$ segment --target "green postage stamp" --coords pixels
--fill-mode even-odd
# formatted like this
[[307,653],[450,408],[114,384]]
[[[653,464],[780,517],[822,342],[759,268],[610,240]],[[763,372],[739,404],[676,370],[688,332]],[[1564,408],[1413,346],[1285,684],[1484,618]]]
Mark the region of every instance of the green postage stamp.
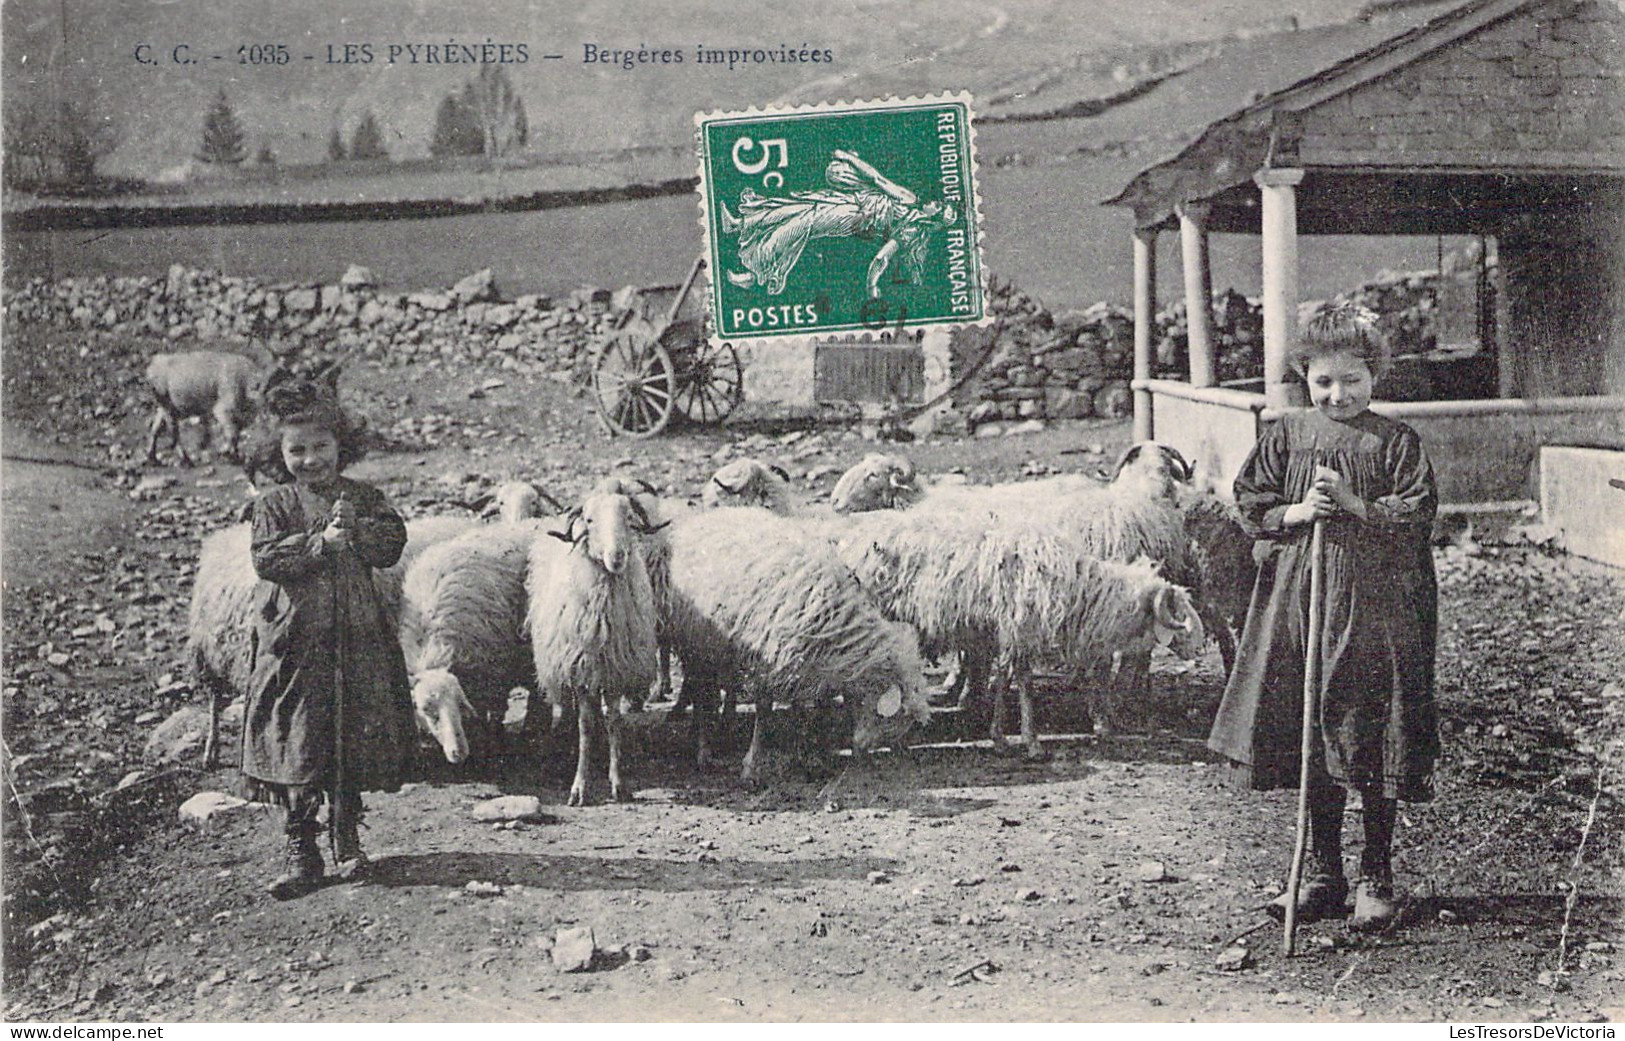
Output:
[[955,95],[697,115],[701,197],[709,274],[713,337],[716,341],[848,331],[977,324],[987,321],[970,97]]

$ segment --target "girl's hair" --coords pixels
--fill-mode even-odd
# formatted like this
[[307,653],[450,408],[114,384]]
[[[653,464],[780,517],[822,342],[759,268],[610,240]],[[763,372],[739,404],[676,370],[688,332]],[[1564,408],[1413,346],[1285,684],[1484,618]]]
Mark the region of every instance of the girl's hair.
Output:
[[1318,307],[1303,327],[1296,345],[1288,358],[1290,366],[1302,377],[1306,377],[1308,366],[1313,359],[1337,353],[1351,354],[1364,361],[1376,379],[1381,379],[1391,367],[1391,350],[1387,339],[1379,327],[1377,314],[1367,308],[1353,303],[1326,303]]
[[336,373],[329,379],[312,380],[279,372],[268,379],[264,391],[264,407],[249,442],[245,465],[250,480],[263,473],[278,483],[291,483],[294,479],[282,459],[281,442],[284,429],[292,425],[317,425],[334,433],[338,448],[338,470],[342,471],[365,455],[365,423],[353,419],[339,404],[335,385]]

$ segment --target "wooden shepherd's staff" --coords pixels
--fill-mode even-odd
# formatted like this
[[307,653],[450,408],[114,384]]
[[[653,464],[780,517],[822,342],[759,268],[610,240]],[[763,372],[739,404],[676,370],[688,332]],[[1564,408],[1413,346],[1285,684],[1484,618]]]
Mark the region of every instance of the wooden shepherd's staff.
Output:
[[1311,547],[1311,579],[1304,674],[1302,728],[1300,751],[1300,781],[1298,797],[1295,847],[1289,874],[1283,938],[1283,954],[1289,957],[1294,956],[1298,897],[1309,833],[1308,808],[1312,743],[1317,727],[1322,618],[1322,594],[1324,559],[1324,520],[1316,519],[1313,524]]
[[[340,615],[342,604],[339,590],[344,569],[342,557],[348,546],[333,556],[331,565],[333,618],[335,628],[333,673],[334,731],[333,795],[329,817],[330,828],[329,839],[336,870],[339,866],[338,837],[349,818],[351,811],[346,802],[345,796],[347,780],[345,766],[347,756],[345,726],[346,702],[344,663],[347,650],[346,627]],[[342,494],[337,502],[344,502]]]

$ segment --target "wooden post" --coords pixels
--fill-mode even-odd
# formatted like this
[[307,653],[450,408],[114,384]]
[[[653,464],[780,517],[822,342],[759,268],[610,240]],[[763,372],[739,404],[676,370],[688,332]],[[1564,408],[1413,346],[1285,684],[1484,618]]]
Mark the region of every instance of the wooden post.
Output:
[[1307,402],[1301,383],[1287,383],[1288,357],[1295,344],[1298,323],[1297,260],[1297,238],[1295,189],[1305,176],[1302,169],[1268,168],[1255,173],[1254,180],[1261,193],[1262,264],[1265,386],[1266,402],[1273,407],[1301,405]]
[[1181,204],[1178,208],[1181,230],[1184,287],[1187,313],[1189,364],[1191,384],[1196,387],[1210,387],[1216,384],[1212,334],[1212,301],[1210,260],[1206,222],[1211,209],[1206,202],[1193,201]]
[[1156,255],[1155,251],[1157,232],[1155,228],[1136,228],[1133,234],[1134,278],[1134,377],[1135,381],[1133,435],[1135,442],[1152,440],[1154,427],[1152,393],[1140,383],[1152,378],[1156,308]]

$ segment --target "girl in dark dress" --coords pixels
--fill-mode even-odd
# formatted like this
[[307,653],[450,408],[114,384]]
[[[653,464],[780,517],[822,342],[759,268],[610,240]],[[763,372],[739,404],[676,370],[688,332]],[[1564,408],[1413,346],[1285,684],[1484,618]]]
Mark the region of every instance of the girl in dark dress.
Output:
[[[1396,913],[1390,852],[1398,802],[1427,800],[1438,743],[1433,687],[1437,608],[1430,539],[1437,498],[1431,466],[1414,429],[1368,411],[1374,382],[1387,368],[1387,348],[1370,311],[1344,304],[1323,309],[1309,322],[1292,363],[1308,383],[1312,409],[1287,415],[1264,432],[1236,479],[1233,491],[1261,563],[1238,653],[1208,744],[1231,759],[1237,779],[1255,789],[1297,787],[1313,522],[1324,519],[1324,571],[1318,725],[1309,767],[1310,857],[1297,906],[1303,920],[1343,913],[1349,890],[1342,862],[1341,837],[1346,788],[1361,792],[1364,834],[1350,929],[1375,932],[1393,923]],[[1269,909],[1279,916],[1286,911],[1285,893]]]
[[294,379],[266,387],[268,409],[275,418],[270,433],[269,470],[287,482],[255,500],[252,527],[252,560],[261,581],[255,621],[253,670],[244,719],[242,767],[245,795],[284,808],[288,864],[269,889],[279,900],[302,894],[318,886],[325,869],[317,837],[319,807],[327,802],[335,866],[348,876],[367,864],[358,838],[362,790],[397,790],[413,738],[412,710],[402,650],[372,580],[372,570],[396,563],[405,544],[405,524],[377,489],[339,474],[358,454],[358,433],[339,406],[331,385]]

